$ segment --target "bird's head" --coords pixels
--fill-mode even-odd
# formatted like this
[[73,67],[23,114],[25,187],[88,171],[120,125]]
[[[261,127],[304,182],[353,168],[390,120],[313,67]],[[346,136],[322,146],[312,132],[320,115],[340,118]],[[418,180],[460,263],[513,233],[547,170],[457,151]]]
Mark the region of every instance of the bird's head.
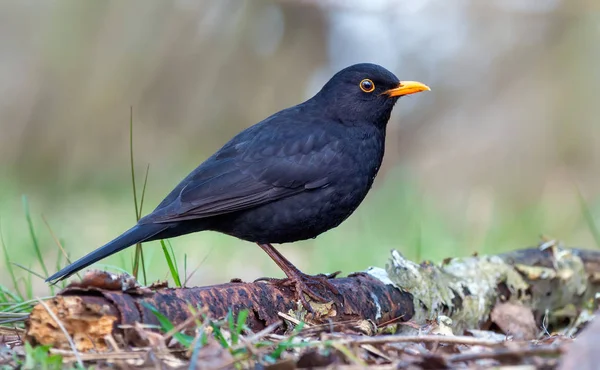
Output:
[[369,123],[385,127],[395,104],[400,97],[407,95],[430,90],[430,88],[422,83],[413,81],[401,81],[392,73],[386,69],[376,64],[363,63],[350,66],[336,73],[313,98],[313,103],[318,104],[323,111],[330,117],[347,124],[364,123]]

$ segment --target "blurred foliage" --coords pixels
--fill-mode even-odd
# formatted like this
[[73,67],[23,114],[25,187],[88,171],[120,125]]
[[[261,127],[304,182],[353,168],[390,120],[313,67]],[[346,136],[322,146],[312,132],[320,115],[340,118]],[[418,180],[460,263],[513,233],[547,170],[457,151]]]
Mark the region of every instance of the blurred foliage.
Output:
[[[84,2],[68,1],[0,2],[0,221],[11,260],[40,273],[20,197],[26,193],[39,246],[52,267],[59,250],[41,219],[43,214],[73,259],[111,239],[134,222],[128,164],[129,107],[134,108],[134,148],[138,175],[151,165],[145,210],[152,209],[181,178],[241,129],[312,95],[336,71],[355,62],[376,62],[395,72],[402,79],[423,81],[432,87],[433,92],[400,100],[389,125],[385,163],[370,196],[346,223],[316,239],[280,247],[305,272],[350,271],[383,264],[390,248],[401,249],[408,257],[437,259],[476,252],[494,252],[534,244],[543,233],[586,248],[595,245],[576,193],[580,187],[593,220],[599,214],[600,110],[594,89],[600,83],[600,14],[593,0],[396,1],[392,0],[171,1],[147,0]],[[256,246],[223,235],[207,232],[171,240],[180,267],[186,254],[188,273],[199,267],[189,284],[220,282],[235,276],[248,279],[281,273]],[[165,278],[170,273],[157,242],[144,249],[154,278]],[[130,270],[134,247],[104,261]],[[9,275],[0,271],[0,280],[9,281]]]

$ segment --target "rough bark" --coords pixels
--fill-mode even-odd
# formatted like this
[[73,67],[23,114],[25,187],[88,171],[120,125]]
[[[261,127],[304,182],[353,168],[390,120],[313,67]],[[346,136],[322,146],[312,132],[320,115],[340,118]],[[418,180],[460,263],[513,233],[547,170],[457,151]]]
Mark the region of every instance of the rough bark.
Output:
[[[191,316],[188,307],[205,307],[212,318],[223,318],[230,309],[235,313],[248,308],[250,313],[247,323],[252,330],[260,330],[281,319],[278,313],[282,312],[313,322],[342,322],[367,320],[380,326],[390,321],[401,322],[410,321],[417,325],[422,325],[444,316],[451,318],[451,328],[455,332],[486,327],[490,322],[490,313],[499,302],[509,302],[530,308],[539,323],[545,315],[546,325],[552,325],[552,312],[571,305],[580,308],[589,303],[600,289],[600,252],[561,248],[554,245],[544,248],[532,248],[499,255],[450,259],[437,266],[429,262],[418,264],[405,259],[395,250],[385,268],[372,267],[363,272],[331,280],[340,292],[339,296],[321,292],[332,300],[328,304],[311,303],[315,313],[308,313],[297,302],[292,288],[263,282],[251,283],[237,282],[205,287],[172,289],[162,286],[140,287],[131,279],[91,271],[80,283],[73,283],[45,304],[58,318],[75,343],[79,351],[107,351],[106,334],[121,337],[128,341],[128,328],[135,323],[158,324],[157,318],[143,303],[153,306],[177,326]],[[69,348],[67,338],[42,304],[34,308],[27,323],[27,338],[30,342],[48,345],[58,348]],[[412,330],[410,326],[401,326],[401,330]]]

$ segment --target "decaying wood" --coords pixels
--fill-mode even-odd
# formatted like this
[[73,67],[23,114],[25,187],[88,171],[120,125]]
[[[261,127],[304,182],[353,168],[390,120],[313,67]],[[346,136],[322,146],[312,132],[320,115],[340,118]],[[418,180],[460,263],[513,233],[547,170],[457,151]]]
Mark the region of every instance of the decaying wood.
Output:
[[[551,313],[571,305],[580,308],[592,301],[600,286],[600,252],[566,249],[553,245],[542,248],[532,248],[499,255],[450,259],[439,265],[428,262],[419,264],[406,260],[395,250],[386,268],[372,267],[363,272],[331,280],[341,294],[337,296],[321,292],[332,300],[326,304],[311,302],[315,313],[307,313],[295,300],[293,288],[261,282],[252,283],[236,282],[206,287],[173,289],[160,286],[142,288],[133,281],[98,272],[89,273],[81,282],[72,284],[46,303],[73,339],[79,351],[105,351],[109,349],[105,339],[107,335],[130,340],[130,328],[136,323],[158,325],[158,320],[145,304],[153,306],[176,325],[183,323],[191,316],[189,307],[204,307],[212,318],[223,318],[231,308],[234,314],[243,309],[251,310],[246,324],[255,332],[281,320],[278,313],[283,312],[314,323],[370,322],[380,326],[390,322],[398,323],[410,321],[411,325],[398,326],[401,331],[412,331],[414,326],[430,325],[441,317],[449,318],[450,332],[461,333],[466,329],[485,328],[491,324],[490,314],[497,303],[510,302],[531,309],[539,328],[551,326],[553,321]],[[33,310],[27,323],[27,340],[68,350],[67,338],[43,305],[38,305]],[[357,325],[355,331],[372,334],[373,325]]]
[[[106,286],[116,287],[111,283],[102,285],[98,281],[99,274],[94,274],[95,285],[76,284],[67,288],[47,303],[69,330],[81,351],[108,349],[103,337],[114,332],[122,333],[117,326],[132,325],[137,322],[153,325],[159,325],[157,318],[143,303],[153,306],[176,325],[186,320],[190,315],[188,308],[208,307],[211,318],[224,317],[230,309],[236,314],[242,309],[250,309],[247,324],[253,330],[260,330],[279,320],[278,312],[298,311],[299,305],[294,300],[294,291],[288,287],[280,287],[267,283],[248,283],[238,282],[206,287],[173,289],[169,288],[149,289],[128,287],[124,290],[108,290]],[[409,293],[403,292],[367,274],[358,274],[351,277],[332,280],[340,293],[339,297],[329,295],[333,302],[326,304],[313,303],[316,316],[342,321],[355,321],[361,319],[369,319],[379,323],[405,315],[412,318],[412,298]],[[28,338],[37,343],[47,344],[66,349],[66,338],[57,330],[56,325],[43,306],[35,306],[32,312],[27,327]]]

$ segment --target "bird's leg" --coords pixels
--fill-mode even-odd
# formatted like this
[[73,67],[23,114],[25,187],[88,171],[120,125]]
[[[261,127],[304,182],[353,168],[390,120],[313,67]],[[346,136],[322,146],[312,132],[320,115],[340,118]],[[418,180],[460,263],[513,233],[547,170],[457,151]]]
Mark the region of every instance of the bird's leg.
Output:
[[327,302],[328,300],[314,290],[315,287],[321,286],[325,286],[332,292],[338,296],[339,290],[327,280],[339,275],[339,271],[329,275],[321,274],[312,276],[303,273],[281,254],[270,244],[263,244],[257,243],[281,269],[286,275],[288,279],[279,279],[265,278],[257,279],[257,281],[268,281],[280,285],[294,285],[299,298],[305,307],[310,310],[310,306],[306,300],[303,293],[320,302]]

